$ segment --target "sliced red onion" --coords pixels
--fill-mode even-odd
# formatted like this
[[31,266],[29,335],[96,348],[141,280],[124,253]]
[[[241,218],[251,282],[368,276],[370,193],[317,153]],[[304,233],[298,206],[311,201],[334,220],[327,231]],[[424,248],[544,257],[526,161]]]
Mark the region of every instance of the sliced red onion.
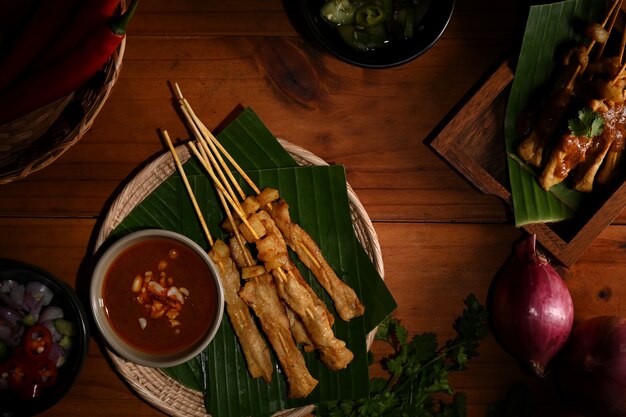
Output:
[[55,320],[64,317],[63,311],[60,307],[56,306],[47,306],[42,310],[38,322],[46,322]]
[[25,289],[27,293],[30,293],[36,297],[34,298],[43,298],[43,305],[46,306],[50,303],[53,297],[53,293],[47,286],[40,282],[32,281],[27,283]]
[[11,299],[18,305],[23,306],[24,301],[25,287],[22,285],[16,285],[11,288],[11,289],[9,294]]
[[43,297],[38,294],[34,294],[26,291],[24,298],[24,302],[22,308],[27,311],[38,315],[42,308],[44,303]]
[[2,306],[0,306],[0,317],[12,325],[15,326],[17,325],[17,321],[23,317],[22,313],[12,309]]
[[64,349],[59,345],[57,343],[53,344],[48,354],[48,358],[54,363],[56,364],[57,368],[62,366],[65,362],[66,357]]
[[61,340],[63,336],[56,328],[53,321],[40,321],[40,323],[44,326],[51,332],[52,338],[54,342],[58,342]]
[[10,308],[17,311],[21,311],[22,310],[22,306],[17,304],[11,298],[8,293],[1,293],[0,296],[0,305]]
[[0,283],[0,293],[6,293],[8,294],[13,286],[18,285],[17,281],[12,280],[8,279],[1,282]]

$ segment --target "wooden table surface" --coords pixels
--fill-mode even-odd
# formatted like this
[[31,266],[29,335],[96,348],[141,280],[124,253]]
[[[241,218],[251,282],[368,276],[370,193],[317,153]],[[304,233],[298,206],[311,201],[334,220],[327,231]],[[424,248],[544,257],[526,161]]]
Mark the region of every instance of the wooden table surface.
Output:
[[[88,282],[92,250],[99,225],[114,194],[145,161],[164,150],[156,129],[165,127],[175,139],[188,137],[183,124],[171,105],[168,81],[178,82],[207,127],[218,131],[230,114],[242,107],[251,107],[275,135],[305,148],[329,162],[344,164],[350,182],[373,221],[382,249],[386,282],[399,306],[395,314],[412,334],[433,330],[443,340],[452,334],[451,324],[462,308],[462,300],[471,292],[484,301],[490,283],[521,232],[513,226],[506,206],[497,198],[480,194],[424,145],[428,137],[485,75],[515,50],[524,24],[525,2],[486,0],[458,1],[447,31],[432,49],[414,61],[392,69],[376,70],[358,68],[339,61],[301,37],[280,0],[237,0],[222,2],[203,0],[142,0],[130,28],[121,75],[110,97],[89,132],[54,163],[24,179],[0,186],[0,256],[32,263],[45,268],[75,286]],[[573,293],[578,319],[601,314],[623,315],[621,303],[626,272],[626,213],[622,213],[598,238],[578,262],[572,266],[567,281]],[[91,339],[89,355],[79,379],[67,396],[44,416],[155,416],[163,414],[138,397],[109,364],[96,336]],[[508,384],[527,380],[536,390],[541,408],[552,408],[550,382],[529,380],[490,336],[480,347],[480,355],[471,362],[468,370],[453,377],[454,388],[468,395],[469,416],[484,416],[486,407],[502,397]],[[557,407],[545,415],[559,415]]]

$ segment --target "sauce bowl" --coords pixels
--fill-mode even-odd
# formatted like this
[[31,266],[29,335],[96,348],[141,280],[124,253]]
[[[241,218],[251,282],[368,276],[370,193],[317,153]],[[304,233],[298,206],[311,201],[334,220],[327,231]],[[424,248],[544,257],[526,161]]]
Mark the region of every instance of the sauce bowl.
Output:
[[163,368],[181,364],[193,358],[208,346],[219,328],[223,316],[224,296],[218,269],[205,250],[186,236],[168,230],[148,229],[130,233],[113,242],[100,256],[93,271],[90,287],[90,303],[95,323],[105,341],[114,352],[125,359],[143,366]]

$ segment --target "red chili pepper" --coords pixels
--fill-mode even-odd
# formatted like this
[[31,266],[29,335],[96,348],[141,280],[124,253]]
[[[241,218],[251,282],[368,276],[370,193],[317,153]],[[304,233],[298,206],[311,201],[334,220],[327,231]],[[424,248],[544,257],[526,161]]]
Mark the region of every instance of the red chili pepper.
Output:
[[43,387],[47,387],[52,385],[56,383],[57,378],[58,374],[57,366],[50,360],[47,358],[35,364],[34,369],[35,370],[34,374],[35,382],[38,386]]
[[52,334],[45,326],[36,324],[28,329],[24,337],[23,344],[24,351],[27,357],[37,360],[46,358],[53,344]]
[[0,125],[6,123],[69,94],[86,83],[107,61],[124,38],[126,34],[126,28],[137,6],[137,0],[133,0],[126,12],[120,16],[113,17],[107,22],[95,27],[79,45],[49,67],[35,71],[5,90],[0,96]]
[[36,7],[30,18],[26,23],[20,34],[0,62],[0,92],[4,89],[23,73],[43,49],[49,41],[59,29],[76,4],[78,0],[58,0],[54,1],[41,1],[38,7]]
[[13,392],[19,394],[21,398],[33,398],[34,394],[36,391],[34,387],[35,383],[35,371],[31,362],[23,355],[15,353],[7,364],[5,370],[8,374],[9,389]]
[[96,26],[108,21],[112,16],[121,0],[85,0],[79,6],[71,18],[69,25],[63,28],[63,32],[56,37],[35,62],[35,67],[44,67],[63,57],[63,55],[78,45],[89,32]]

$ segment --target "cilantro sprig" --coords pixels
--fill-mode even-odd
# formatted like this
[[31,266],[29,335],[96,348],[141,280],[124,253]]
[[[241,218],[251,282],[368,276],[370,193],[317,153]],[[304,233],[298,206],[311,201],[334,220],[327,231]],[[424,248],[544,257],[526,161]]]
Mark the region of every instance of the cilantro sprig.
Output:
[[578,137],[584,137],[590,139],[601,134],[605,124],[604,118],[597,112],[593,111],[589,108],[585,107],[578,112],[578,118],[573,118],[568,121],[568,127],[572,135]]
[[[465,308],[462,314],[454,321],[453,328],[458,334],[440,347],[435,333],[424,333],[416,335],[409,341],[408,332],[397,319],[390,317],[378,326],[376,338],[389,344],[393,349],[393,353],[380,361],[384,368],[389,374],[389,378],[375,378],[370,381],[370,396],[364,399],[335,401],[316,405],[315,415],[322,417],[382,417],[386,416],[437,417],[466,417],[466,396],[462,393],[455,393],[449,382],[449,375],[454,372],[464,370],[469,360],[478,354],[479,341],[488,336],[487,312],[472,293],[464,301]],[[449,401],[443,400],[441,394],[448,394]]]

